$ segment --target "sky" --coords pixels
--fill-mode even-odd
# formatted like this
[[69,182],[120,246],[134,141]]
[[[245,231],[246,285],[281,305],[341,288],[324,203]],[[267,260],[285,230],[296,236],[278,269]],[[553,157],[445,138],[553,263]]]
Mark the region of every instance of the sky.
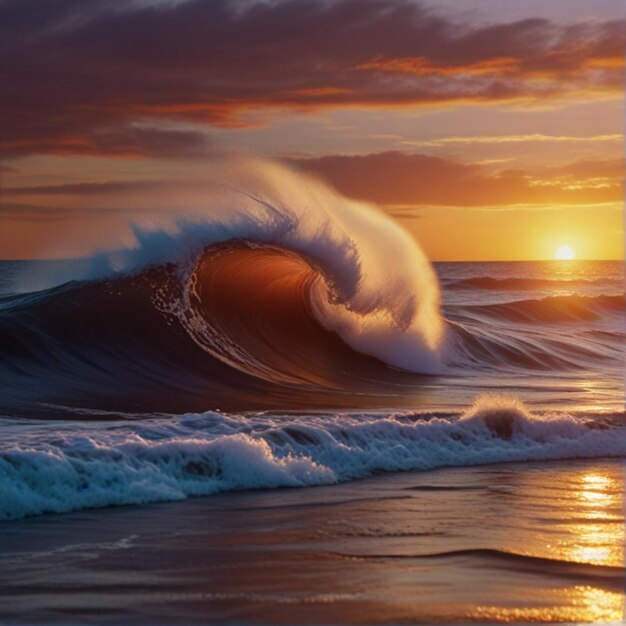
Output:
[[200,177],[220,151],[253,151],[322,178],[347,196],[375,203],[413,234],[432,260],[500,260],[552,258],[558,247],[569,244],[580,258],[623,258],[624,2],[618,0],[141,0],[0,0],[0,117],[0,258],[35,258],[85,254],[92,234],[105,228],[108,213],[124,210],[108,199],[139,188],[152,189]]

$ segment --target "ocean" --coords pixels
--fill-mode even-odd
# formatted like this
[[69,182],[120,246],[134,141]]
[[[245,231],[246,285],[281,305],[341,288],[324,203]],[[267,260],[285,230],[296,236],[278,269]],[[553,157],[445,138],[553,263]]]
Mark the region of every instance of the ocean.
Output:
[[[621,261],[437,263],[426,285],[440,286],[427,307],[409,297],[387,315],[371,303],[358,302],[363,275],[333,277],[331,290],[321,291],[319,279],[332,271],[302,252],[239,240],[205,250],[183,271],[173,263],[139,266],[118,273],[94,272],[94,261],[0,262],[0,623],[279,623],[617,622],[623,618],[624,562],[624,460],[626,456],[626,421],[624,411],[624,273]],[[438,308],[441,290],[441,326],[435,339],[411,324],[421,316],[423,326]],[[403,332],[414,344],[386,357]],[[336,310],[352,297],[348,312]]]

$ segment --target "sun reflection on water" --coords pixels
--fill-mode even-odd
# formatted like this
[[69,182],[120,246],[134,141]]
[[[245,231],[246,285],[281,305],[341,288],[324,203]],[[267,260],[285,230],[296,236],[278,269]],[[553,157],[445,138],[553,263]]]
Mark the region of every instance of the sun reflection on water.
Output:
[[554,583],[536,589],[528,602],[474,606],[468,613],[472,620],[497,622],[590,623],[626,623],[624,566],[625,562],[624,493],[624,472],[618,465],[612,465],[605,471],[574,470],[560,476],[550,496],[550,488],[540,494],[539,485],[533,485],[533,493],[542,499],[548,497],[554,506],[552,510],[553,520],[548,537],[554,533],[559,538],[541,544],[539,537],[528,553],[561,562],[555,574],[555,581],[564,576],[572,581],[571,585]]
[[622,592],[607,591],[590,586],[574,586],[566,593],[567,606],[522,607],[477,606],[469,615],[474,620],[480,620],[509,623],[514,622],[555,623],[571,622],[588,623],[617,624],[623,623],[624,613],[624,596]]
[[586,473],[577,477],[576,501],[577,517],[581,522],[571,523],[569,529],[573,539],[569,546],[563,546],[562,558],[578,562],[619,567],[624,565],[624,530],[621,522],[623,509],[623,478],[595,473]]

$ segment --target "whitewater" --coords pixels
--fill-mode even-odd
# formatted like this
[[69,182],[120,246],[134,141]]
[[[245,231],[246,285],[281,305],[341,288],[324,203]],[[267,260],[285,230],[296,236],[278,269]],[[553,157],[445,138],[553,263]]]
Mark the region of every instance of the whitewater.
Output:
[[626,457],[626,426],[622,415],[605,415],[592,421],[565,415],[532,415],[521,403],[505,396],[481,396],[463,415],[412,413],[396,413],[389,415],[348,414],[287,416],[275,415],[228,416],[213,412],[198,415],[170,416],[130,423],[116,423],[109,425],[24,425],[15,423],[2,425],[4,437],[0,461],[0,519],[105,506],[177,500],[225,491],[334,484],[379,473],[406,470],[426,470],[442,467],[556,459]]

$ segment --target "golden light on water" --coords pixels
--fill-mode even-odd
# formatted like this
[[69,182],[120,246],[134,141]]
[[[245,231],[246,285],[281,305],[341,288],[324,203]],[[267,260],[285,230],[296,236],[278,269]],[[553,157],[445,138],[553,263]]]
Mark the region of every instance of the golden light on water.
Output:
[[563,245],[556,250],[554,255],[556,260],[571,260],[575,259],[575,252],[571,247],[567,245]]
[[[527,622],[558,623],[566,622],[616,624],[625,622],[624,593],[620,588],[620,569],[624,567],[624,478],[620,467],[610,467],[605,471],[601,468],[574,470],[558,476],[558,482],[565,481],[555,491],[552,499],[554,520],[549,535],[535,534],[537,543],[527,542],[528,553],[553,560],[561,565],[554,575],[557,581],[560,575],[566,576],[561,583],[538,588],[531,603],[520,600],[506,601],[502,595],[491,605],[479,604],[469,607],[467,613],[473,620],[507,623]],[[542,499],[550,492],[541,492],[538,484],[532,484],[529,492]],[[602,576],[615,582],[608,585],[602,584]],[[599,575],[598,579],[586,575],[595,572]],[[562,584],[570,576],[572,585]]]
[[566,597],[568,605],[556,607],[544,606],[518,608],[494,606],[478,606],[468,613],[473,620],[481,620],[504,623],[532,622],[539,623],[558,623],[569,622],[615,624],[622,623],[624,615],[623,609],[624,601],[622,592],[616,591],[609,591],[586,585],[574,585],[566,593],[560,592],[560,598]]
[[571,528],[577,541],[562,547],[562,558],[578,562],[619,567],[624,566],[624,555],[623,534],[620,534],[621,524],[621,513],[623,506],[622,481],[613,476],[596,473],[587,473],[573,479],[573,483],[578,486],[576,509],[581,522],[572,524]]

